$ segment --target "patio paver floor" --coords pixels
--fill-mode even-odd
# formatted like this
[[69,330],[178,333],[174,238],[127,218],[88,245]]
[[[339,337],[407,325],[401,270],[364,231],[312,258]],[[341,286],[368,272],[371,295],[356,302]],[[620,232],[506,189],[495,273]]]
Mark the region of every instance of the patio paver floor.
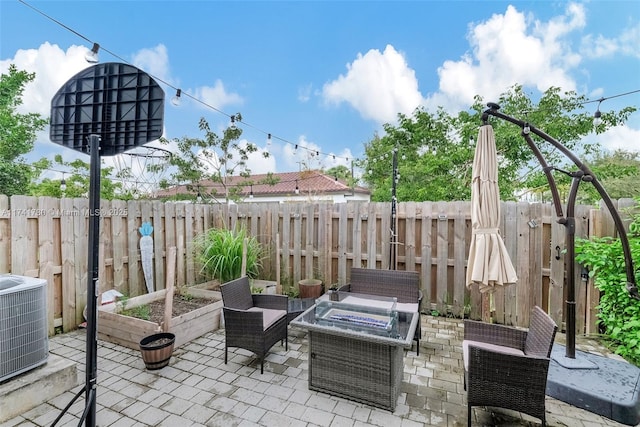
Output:
[[[260,374],[259,365],[250,352],[233,348],[229,354],[229,363],[224,365],[224,330],[219,330],[205,335],[177,349],[169,366],[157,371],[146,371],[138,351],[99,340],[98,363],[97,425],[102,427],[157,426],[306,426],[353,427],[376,426],[392,427],[435,426],[466,426],[466,394],[463,387],[462,352],[461,345],[463,326],[461,320],[423,316],[423,333],[420,356],[416,356],[415,348],[406,352],[402,390],[394,413],[325,394],[307,390],[307,341],[305,332],[290,327],[288,352],[277,343],[266,358],[264,374]],[[85,342],[84,329],[50,338],[50,352],[78,362],[79,386],[17,417],[2,423],[3,427],[49,426],[84,383]],[[547,396],[547,424],[551,426],[591,427],[623,425]],[[539,426],[537,419],[510,410],[477,407],[473,409],[473,426]],[[57,426],[76,426],[84,408],[84,398],[79,398]],[[608,351],[593,341],[578,338],[578,348],[606,355]],[[563,342],[564,335],[558,334],[557,342]]]

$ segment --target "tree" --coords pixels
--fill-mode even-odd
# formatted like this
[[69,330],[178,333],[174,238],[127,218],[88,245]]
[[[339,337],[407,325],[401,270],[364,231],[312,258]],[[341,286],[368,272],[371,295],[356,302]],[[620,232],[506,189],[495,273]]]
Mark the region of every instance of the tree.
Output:
[[[193,193],[192,200],[198,195],[213,201],[221,197],[227,200],[236,200],[245,186],[250,184],[251,171],[247,167],[247,161],[250,154],[258,150],[257,146],[252,143],[241,144],[239,140],[242,133],[242,129],[234,125],[227,127],[221,137],[211,130],[209,124],[205,119],[201,117],[198,128],[205,133],[204,139],[185,137],[173,140],[177,145],[178,152],[173,155],[169,161],[171,166],[175,166],[175,171],[170,176],[175,183],[186,184],[188,189]],[[229,178],[237,174],[248,179],[242,186],[231,185]],[[224,188],[224,194],[218,194],[214,188],[206,185],[206,181],[219,184]],[[238,122],[243,119],[239,113],[233,116],[234,122]],[[164,189],[168,187],[168,183],[164,181],[161,185]],[[262,153],[265,158],[269,156],[268,152]],[[163,143],[167,144],[171,142],[163,139]]]
[[[46,177],[36,182],[32,182],[29,189],[29,194],[36,196],[67,197],[71,198],[80,197],[88,197],[90,182],[90,164],[79,159],[74,160],[69,162],[64,160],[62,155],[58,154],[53,157],[53,162],[47,159],[40,160],[36,165],[36,170],[41,171],[48,169],[63,169],[67,171],[64,176],[65,185],[63,189],[62,182],[62,178],[58,179],[54,179]],[[114,167],[106,167],[102,166],[100,172],[100,198],[110,200],[115,198],[126,199],[131,199],[130,195],[122,193],[122,183],[111,181],[110,177],[114,171]]]
[[[597,153],[593,159],[588,164],[591,169],[612,199],[629,198],[636,198],[640,197],[640,188],[637,186],[640,181],[640,152],[633,152],[622,150],[616,150],[612,152],[603,152]],[[581,203],[590,204],[594,204],[601,198],[593,186],[588,184],[581,184],[580,188],[581,192],[578,195]]]
[[36,113],[21,114],[17,112],[17,107],[22,104],[22,95],[26,84],[34,80],[36,74],[23,71],[18,71],[15,65],[11,64],[7,74],[1,74],[0,80],[0,193],[9,196],[16,194],[27,194],[29,184],[33,176],[34,170],[27,164],[22,156],[32,150],[36,137],[36,133],[45,127],[47,120]]
[[351,171],[347,166],[343,165],[338,165],[328,169],[324,172],[326,175],[335,177],[336,178],[344,180],[348,182],[350,181],[352,176]]
[[[411,117],[399,113],[397,125],[384,124],[386,135],[382,137],[375,135],[365,146],[365,158],[359,161],[358,165],[363,171],[362,178],[372,190],[372,201],[387,201],[391,199],[393,150],[397,150],[399,176],[396,190],[398,200],[422,201],[427,200],[440,201],[465,200],[470,199],[471,172],[478,129],[481,124],[481,114],[486,108],[486,102],[477,95],[470,111],[461,111],[454,117],[440,108],[434,113],[430,113],[421,108],[416,109]],[[582,138],[593,131],[592,114],[584,110],[585,97],[572,92],[562,92],[557,88],[551,88],[544,92],[536,104],[524,92],[522,86],[515,85],[497,99],[502,112],[529,122],[562,143],[570,150],[574,150],[580,142],[581,155],[590,155],[598,151],[599,146],[583,143]],[[503,120],[490,118],[490,122],[494,128],[498,153],[500,194],[503,200],[514,200],[519,190],[544,186],[546,182],[533,153],[521,136],[521,129]],[[608,128],[624,123],[635,108],[628,107],[616,112],[602,113],[602,124],[597,127],[597,132],[605,132]],[[548,163],[559,167],[567,164],[564,156],[533,135],[534,139]]]

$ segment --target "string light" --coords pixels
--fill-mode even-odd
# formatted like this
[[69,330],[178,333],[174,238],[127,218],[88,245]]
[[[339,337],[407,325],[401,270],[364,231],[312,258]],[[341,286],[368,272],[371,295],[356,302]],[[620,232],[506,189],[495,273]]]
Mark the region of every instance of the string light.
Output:
[[604,99],[605,98],[601,98],[598,103],[598,105],[593,117],[593,126],[596,127],[597,127],[602,124],[601,114],[600,109],[600,105]]
[[528,122],[525,122],[525,124],[523,128],[523,134],[527,135],[529,134],[531,130],[530,131],[530,126]]
[[299,194],[298,180],[295,180],[296,184],[295,189],[295,194]]
[[60,182],[60,190],[63,192],[65,192],[67,187],[66,184],[66,182],[64,172],[63,173],[62,178]]
[[250,191],[249,198],[252,199],[253,199],[254,195],[253,192],[252,185],[250,185]]
[[176,92],[175,96],[171,99],[171,104],[177,107],[181,105],[181,93],[182,93],[181,89],[177,89]]
[[85,60],[90,63],[98,63],[99,61],[99,57],[98,53],[101,46],[97,43],[93,43],[93,46],[91,50],[87,52],[85,56]]
[[272,138],[271,133],[268,133],[267,141],[267,145],[268,147],[271,146],[272,142]]

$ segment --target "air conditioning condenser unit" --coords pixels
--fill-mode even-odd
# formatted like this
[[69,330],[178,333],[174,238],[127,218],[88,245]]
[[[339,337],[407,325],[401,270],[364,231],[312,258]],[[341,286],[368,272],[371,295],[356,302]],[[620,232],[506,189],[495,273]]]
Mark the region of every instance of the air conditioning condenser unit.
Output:
[[0,275],[0,382],[44,364],[48,357],[48,335],[46,297],[46,280],[37,278],[13,275]]

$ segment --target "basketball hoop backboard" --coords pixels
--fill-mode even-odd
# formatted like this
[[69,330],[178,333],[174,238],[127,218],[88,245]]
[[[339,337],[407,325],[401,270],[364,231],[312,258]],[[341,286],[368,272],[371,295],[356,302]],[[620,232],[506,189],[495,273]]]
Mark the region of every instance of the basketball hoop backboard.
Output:
[[96,135],[100,136],[100,156],[111,156],[160,138],[163,130],[164,90],[146,73],[133,66],[122,63],[105,63],[95,65],[80,72],[66,82],[58,91],[52,99],[50,134],[51,141],[84,153],[89,153],[89,135]]

